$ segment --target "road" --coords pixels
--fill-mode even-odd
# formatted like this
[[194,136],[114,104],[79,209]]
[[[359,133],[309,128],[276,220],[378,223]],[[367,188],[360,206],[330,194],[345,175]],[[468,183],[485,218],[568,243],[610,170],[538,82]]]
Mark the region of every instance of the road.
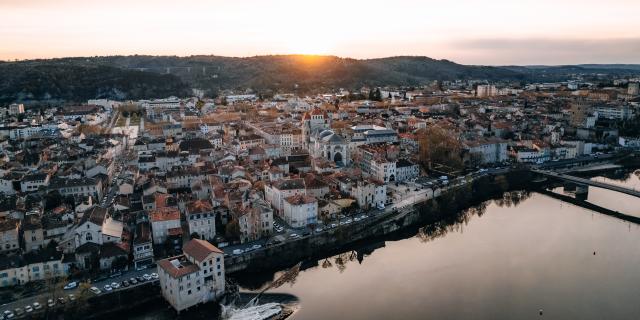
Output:
[[[30,297],[25,298],[0,306],[0,314],[7,310],[12,311],[13,312],[16,308],[20,308],[23,310],[28,305],[33,305],[34,302],[38,302],[44,307],[46,307],[48,299],[52,299],[55,301],[60,297],[67,299],[69,294],[73,294],[76,298],[80,296],[80,291],[79,286],[77,288],[69,290],[56,290],[53,292],[46,292]],[[144,270],[134,270],[122,273],[121,275],[90,284],[92,286],[98,287],[102,291],[104,292],[104,286],[109,285],[114,282],[121,284],[124,280],[128,280],[133,277],[138,277],[147,274],[156,273],[157,269],[155,266]],[[115,290],[126,290],[141,284],[137,284],[126,288],[120,287],[122,288]]]

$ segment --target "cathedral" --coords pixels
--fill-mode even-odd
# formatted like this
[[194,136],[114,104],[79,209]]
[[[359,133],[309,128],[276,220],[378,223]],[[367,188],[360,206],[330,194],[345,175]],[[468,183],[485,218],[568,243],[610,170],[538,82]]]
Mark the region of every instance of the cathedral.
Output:
[[331,130],[331,119],[326,111],[316,108],[304,114],[302,120],[302,130],[306,146],[312,156],[317,158],[321,157],[334,162],[339,166],[348,166],[350,161],[348,143],[345,139]]

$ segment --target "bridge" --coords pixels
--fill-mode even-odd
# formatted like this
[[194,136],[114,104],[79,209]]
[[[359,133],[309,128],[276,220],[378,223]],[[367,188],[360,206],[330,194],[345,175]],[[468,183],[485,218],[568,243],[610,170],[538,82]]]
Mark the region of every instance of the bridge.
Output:
[[546,176],[552,178],[563,180],[577,184],[586,185],[601,188],[618,192],[633,196],[640,198],[640,191],[607,183],[597,181],[593,181],[588,179],[582,178],[547,170],[531,169],[532,172]]

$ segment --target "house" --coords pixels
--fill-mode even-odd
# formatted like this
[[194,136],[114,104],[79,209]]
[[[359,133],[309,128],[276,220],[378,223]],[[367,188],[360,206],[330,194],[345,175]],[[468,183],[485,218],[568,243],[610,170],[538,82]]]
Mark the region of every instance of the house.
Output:
[[36,191],[41,187],[45,187],[49,185],[50,176],[45,173],[37,173],[33,174],[28,174],[24,176],[20,183],[22,192],[32,192]]
[[318,215],[318,202],[315,197],[299,194],[284,199],[282,218],[290,225],[294,228],[300,228],[305,227],[311,224],[316,224]]
[[273,182],[271,185],[265,184],[265,199],[275,208],[278,213],[281,213],[283,209],[285,200],[286,198],[291,197],[295,195],[306,195],[304,179],[297,179],[283,179]]
[[144,221],[136,224],[135,235],[133,242],[133,256],[134,268],[138,269],[138,268],[149,265],[153,263],[153,249],[151,233],[151,226],[148,221]]
[[200,239],[213,240],[216,234],[215,227],[215,215],[212,204],[207,200],[197,200],[189,202],[186,206],[186,210],[185,214],[188,222],[190,235],[197,235]]
[[22,228],[24,243],[24,248],[25,252],[35,251],[41,249],[44,244],[44,232],[42,222],[40,216],[36,214],[32,214],[25,217],[22,223]]
[[20,249],[19,235],[19,231],[20,221],[15,219],[5,219],[0,221],[0,253],[15,252]]
[[[170,235],[170,229],[181,229],[180,220],[180,212],[178,208],[174,207],[163,207],[161,208],[157,208],[149,212],[149,219],[151,223],[152,235],[154,244],[164,244]],[[171,232],[175,234],[175,231]]]
[[415,164],[408,160],[404,159],[399,159],[396,163],[396,181],[400,182],[419,177],[419,165]]
[[351,195],[355,198],[359,206],[364,209],[368,209],[372,207],[383,207],[386,203],[386,185],[379,181],[371,179],[367,180],[358,181],[355,186],[352,187]]
[[158,261],[158,272],[161,291],[163,296],[175,310],[179,312],[196,305],[220,299],[225,292],[225,277],[223,252],[205,240],[193,239],[186,243],[183,248],[183,254],[181,255]]

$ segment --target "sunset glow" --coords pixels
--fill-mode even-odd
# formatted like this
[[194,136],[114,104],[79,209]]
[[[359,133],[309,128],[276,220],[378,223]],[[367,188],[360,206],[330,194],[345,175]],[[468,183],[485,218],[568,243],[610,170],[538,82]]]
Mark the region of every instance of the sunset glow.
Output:
[[592,0],[484,1],[463,0],[454,2],[401,0],[397,1],[334,1],[308,2],[288,0],[270,1],[247,0],[243,1],[154,1],[6,0],[0,3],[0,59],[15,59],[124,54],[184,55],[205,54],[244,56],[271,54],[326,54],[359,58],[367,58],[397,55],[423,55],[472,64],[499,64],[634,63],[640,62],[640,2],[632,0],[613,0],[604,5],[599,1]]

